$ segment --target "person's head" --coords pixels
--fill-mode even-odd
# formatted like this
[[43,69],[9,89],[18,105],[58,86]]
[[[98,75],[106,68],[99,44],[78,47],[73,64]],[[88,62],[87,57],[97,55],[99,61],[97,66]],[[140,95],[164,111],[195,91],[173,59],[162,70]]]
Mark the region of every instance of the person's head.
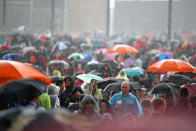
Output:
[[141,88],[137,89],[137,96],[142,97],[144,94],[145,93],[145,89],[144,88]]
[[79,99],[83,93],[82,89],[78,86],[74,86],[72,93],[74,99]]
[[68,87],[72,86],[73,82],[71,76],[70,78],[69,76],[65,78],[65,83],[66,87]]
[[152,104],[150,100],[148,99],[143,99],[141,103],[142,108],[144,115],[150,115],[152,112]]
[[65,88],[65,82],[63,80],[61,81],[56,82],[56,86],[60,87],[60,89],[62,92]]
[[142,81],[146,80],[145,79],[145,74],[144,76],[143,74],[139,76],[139,80]]
[[183,98],[187,98],[189,96],[189,92],[187,88],[180,88],[179,93],[180,97]]
[[108,64],[104,64],[104,70],[109,70],[109,65]]
[[99,102],[99,106],[100,112],[105,113],[106,112],[110,112],[109,109],[110,111],[110,106],[107,100],[103,99],[102,98]]
[[191,111],[195,111],[196,113],[196,96],[191,96],[189,99],[189,106]]
[[154,81],[155,83],[160,82],[160,77],[157,73],[154,77]]
[[50,96],[50,94],[56,95],[60,94],[59,93],[60,88],[59,87],[54,85],[55,84],[50,84],[47,88],[47,92]]
[[166,106],[164,99],[160,98],[155,98],[157,99],[154,99],[152,103],[153,111],[156,112],[161,112],[161,113],[165,112]]
[[125,82],[122,82],[121,86],[121,90],[123,94],[124,95],[128,95],[130,88],[130,83],[127,81],[123,81]]
[[174,98],[173,94],[171,93],[167,94],[165,94],[165,99],[167,104],[168,103],[173,102]]
[[80,104],[80,108],[82,112],[92,112],[94,109],[95,104],[95,100],[93,96],[89,94],[86,94],[83,98]]

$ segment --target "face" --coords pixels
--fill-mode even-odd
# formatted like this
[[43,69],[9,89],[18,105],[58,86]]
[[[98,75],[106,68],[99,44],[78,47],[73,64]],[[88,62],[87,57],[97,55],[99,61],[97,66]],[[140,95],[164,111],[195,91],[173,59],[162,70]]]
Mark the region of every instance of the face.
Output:
[[85,104],[85,109],[88,111],[93,111],[94,103],[90,101]]
[[124,95],[128,95],[130,88],[130,86],[128,82],[123,82],[121,86],[121,90]]
[[80,91],[76,91],[74,94],[74,98],[80,98],[81,94]]
[[69,85],[70,87],[71,83],[70,79],[66,79],[66,80],[65,82],[68,87]]
[[106,103],[102,102],[100,104],[100,111],[101,111],[105,112],[106,110]]
[[138,97],[139,96],[143,96],[144,94],[144,90],[139,90],[141,89],[137,90]]

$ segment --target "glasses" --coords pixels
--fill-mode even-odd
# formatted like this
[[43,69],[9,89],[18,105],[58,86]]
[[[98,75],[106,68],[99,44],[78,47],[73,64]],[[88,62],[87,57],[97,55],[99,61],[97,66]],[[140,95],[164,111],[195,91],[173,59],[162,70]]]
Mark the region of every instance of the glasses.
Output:
[[124,88],[129,88],[127,87],[121,87]]

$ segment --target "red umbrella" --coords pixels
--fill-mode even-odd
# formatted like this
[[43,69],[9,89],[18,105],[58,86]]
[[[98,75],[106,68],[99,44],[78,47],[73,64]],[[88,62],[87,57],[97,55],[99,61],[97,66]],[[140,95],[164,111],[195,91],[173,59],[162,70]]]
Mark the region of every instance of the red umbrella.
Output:
[[165,60],[161,60],[157,62],[156,62],[148,67],[147,70],[148,71],[154,71],[169,72],[173,72],[177,71],[184,72],[191,72],[196,71],[196,68],[194,67],[190,64],[184,61],[177,59],[163,59]]
[[4,60],[0,60],[0,85],[1,85],[9,81],[18,79],[27,78],[38,79],[44,81],[44,82],[49,84],[50,82],[51,84],[51,78],[50,78],[38,70],[31,66],[27,64],[19,62],[13,61]]
[[107,53],[137,53],[138,52],[134,47],[124,44],[118,44],[120,45],[116,45],[107,50]]

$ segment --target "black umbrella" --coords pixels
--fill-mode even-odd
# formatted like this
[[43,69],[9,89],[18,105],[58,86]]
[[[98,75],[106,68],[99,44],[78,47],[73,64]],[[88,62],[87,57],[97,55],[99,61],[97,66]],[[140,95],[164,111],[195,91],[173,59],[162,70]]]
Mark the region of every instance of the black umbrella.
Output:
[[1,86],[0,87],[0,106],[8,105],[9,104],[23,101],[24,100],[29,100],[29,99],[34,97],[46,91],[46,88],[47,84],[42,81],[35,79],[17,79],[19,80],[14,80],[7,83]]
[[180,86],[181,85],[186,82],[191,82],[191,80],[188,76],[177,74],[169,76],[169,79],[168,77],[167,82],[170,82]]
[[175,84],[169,83],[162,83],[158,84],[154,86],[153,86],[151,94],[173,94],[177,92],[177,86]]
[[116,60],[102,60],[101,63],[104,63],[105,65],[105,63],[110,65],[110,67],[117,67],[118,65]]
[[[115,92],[121,91],[121,85],[123,81],[117,81],[119,82],[115,82],[108,85],[107,86],[103,91],[103,94],[104,96],[108,94],[106,93],[108,93],[112,94],[110,93]],[[133,83],[130,83],[130,93],[131,91],[134,95],[136,93],[136,89],[134,87]]]
[[123,79],[117,79],[113,77],[108,77],[110,78],[106,78],[97,82],[98,86],[98,88],[102,89],[103,91],[105,89],[107,85],[112,84],[110,83],[121,82],[125,80]]

